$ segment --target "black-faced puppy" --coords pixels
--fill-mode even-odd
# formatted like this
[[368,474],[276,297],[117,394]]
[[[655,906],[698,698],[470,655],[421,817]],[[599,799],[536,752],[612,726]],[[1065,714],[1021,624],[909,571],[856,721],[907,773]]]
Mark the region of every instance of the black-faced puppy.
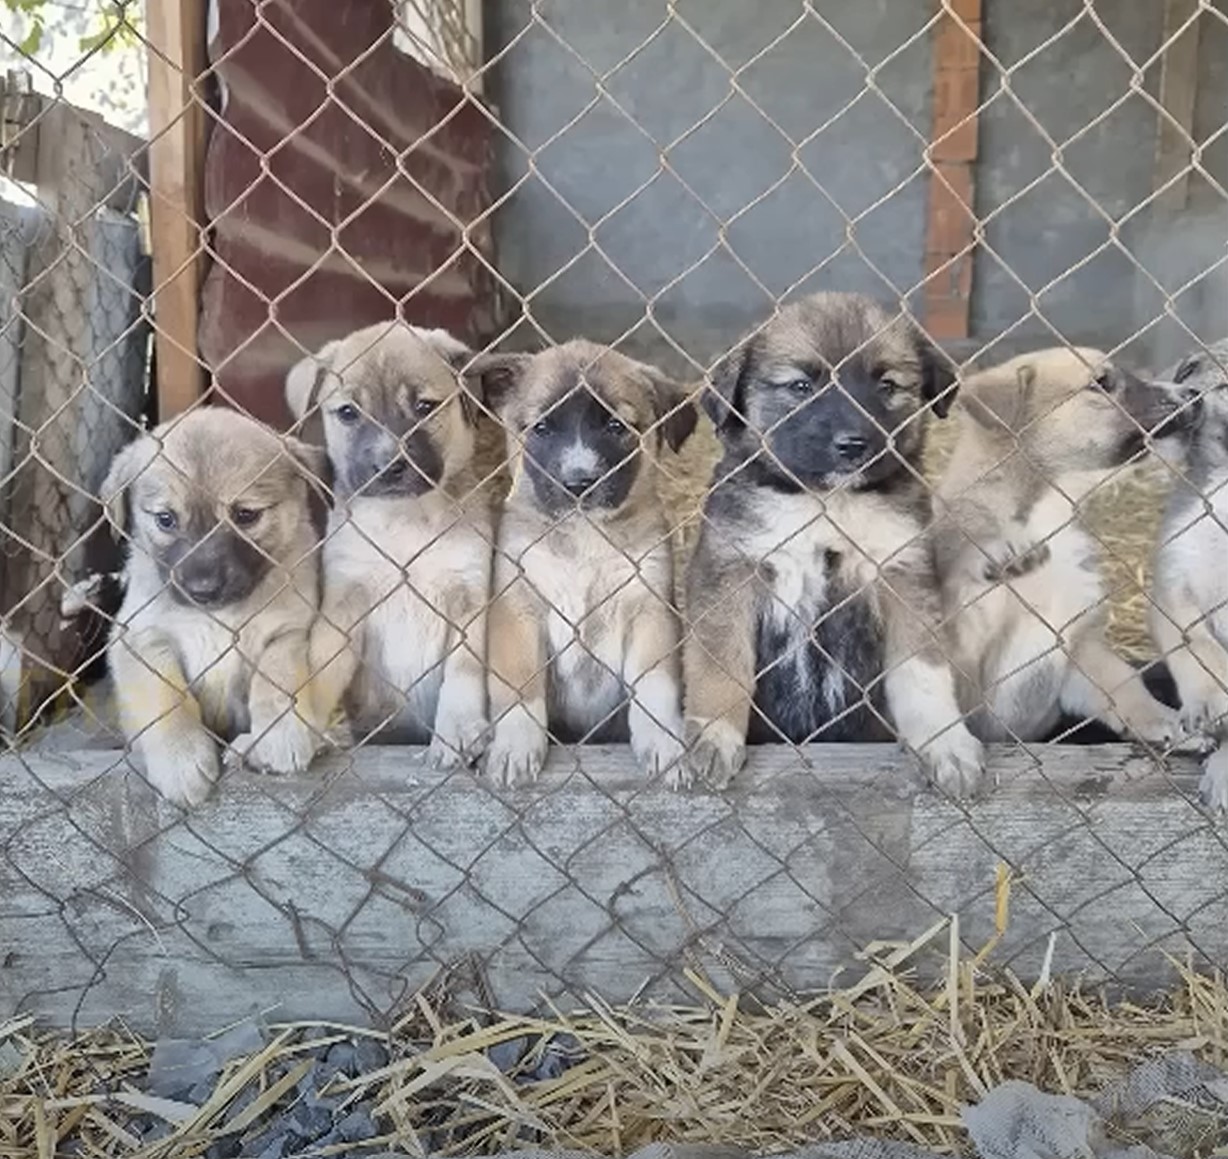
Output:
[[342,704],[357,740],[380,730],[382,739],[431,745],[430,758],[442,768],[472,762],[486,729],[485,644],[492,536],[490,502],[473,469],[477,405],[460,378],[473,353],[446,332],[381,323],[331,343],[293,368],[287,378],[287,399],[292,412],[301,419],[319,407],[332,471],[334,501],[323,551],[322,610],[311,635],[311,707],[322,730]]
[[[1207,735],[1220,743],[1207,762],[1201,787],[1204,803],[1217,810],[1228,810],[1228,749],[1222,744],[1228,732],[1228,570],[1223,565],[1228,556],[1228,339],[1207,347],[1190,353],[1164,376],[1182,390],[1197,392],[1199,410],[1197,421],[1187,426],[1176,460],[1178,481],[1170,497],[1159,533],[1149,614],[1153,637],[1173,677],[1181,704],[1182,725],[1188,732]],[[1163,446],[1160,456],[1170,458],[1168,445]]]
[[193,411],[138,438],[117,454],[101,492],[112,525],[130,529],[124,599],[111,633],[108,655],[123,730],[144,765],[149,780],[166,798],[184,805],[202,802],[221,771],[215,736],[231,741],[234,755],[265,771],[288,772],[307,767],[319,742],[301,702],[307,679],[308,630],[318,606],[318,538],[311,522],[308,485],[328,471],[323,454],[235,412],[213,407]]
[[685,653],[686,721],[690,769],[713,785],[725,785],[743,763],[746,742],[901,739],[919,755],[931,776],[949,793],[975,790],[984,764],[981,747],[960,721],[953,679],[938,642],[939,598],[926,531],[930,504],[919,473],[928,410],[945,415],[953,390],[953,374],[917,329],[865,297],[830,292],[788,306],[717,368],[706,403],[724,448],[705,508],[704,526],[686,578],[692,632]]
[[1190,390],[1140,379],[1097,350],[1060,348],[1029,353],[970,377],[964,384],[958,441],[938,491],[942,515],[934,539],[961,701],[974,732],[985,740],[1040,740],[1055,727],[1063,711],[1158,744],[1169,744],[1181,735],[1176,714],[1149,695],[1138,671],[1112,651],[1106,639],[1107,591],[1097,545],[1080,520],[1080,505],[1109,475],[1146,453],[1149,437],[1165,437],[1195,419]]
[[664,440],[676,451],[695,428],[696,414],[682,387],[647,365],[586,341],[573,341],[534,356],[491,356],[499,371],[486,377],[487,391],[507,429],[513,483],[501,514],[495,568],[495,598],[490,617],[490,698],[493,735],[486,757],[486,771],[506,784],[536,776],[546,758],[549,731],[563,741],[630,741],[638,759],[649,771],[678,769],[682,738],[679,637],[667,527],[655,491],[651,455]]

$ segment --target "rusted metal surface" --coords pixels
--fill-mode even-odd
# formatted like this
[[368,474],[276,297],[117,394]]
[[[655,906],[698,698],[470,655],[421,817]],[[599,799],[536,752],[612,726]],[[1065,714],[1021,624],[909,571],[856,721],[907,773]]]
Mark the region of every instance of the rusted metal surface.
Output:
[[217,0],[217,21],[209,53],[223,92],[222,111],[211,132],[205,171],[206,215],[214,222],[214,261],[204,288],[200,345],[224,394],[259,417],[284,426],[288,421],[282,390],[286,370],[302,353],[362,325],[394,317],[399,303],[409,321],[448,328],[472,342],[490,333],[495,323],[492,281],[474,251],[490,256],[490,230],[481,216],[489,205],[491,127],[475,100],[392,47],[392,7],[384,0],[301,0],[258,8],[249,0]]

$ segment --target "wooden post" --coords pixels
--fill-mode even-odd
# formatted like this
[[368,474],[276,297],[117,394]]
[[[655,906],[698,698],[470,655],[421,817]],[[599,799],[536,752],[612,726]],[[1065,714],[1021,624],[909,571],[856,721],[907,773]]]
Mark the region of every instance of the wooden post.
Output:
[[1157,206],[1172,213],[1185,209],[1188,193],[1192,130],[1198,80],[1199,22],[1195,18],[1185,31],[1180,31],[1198,12],[1199,0],[1166,0],[1159,96],[1160,103],[1168,115],[1159,118],[1153,188],[1159,192]]
[[206,115],[199,81],[207,67],[206,0],[146,0],[149,53],[150,204],[154,291],[152,295],[156,329],[158,415],[162,421],[186,409],[201,396],[208,382],[198,356],[197,339],[204,239],[203,183]]
[[981,0],[945,0],[944,11],[933,41],[933,123],[931,128],[929,199],[925,254],[924,323],[931,336],[942,341],[968,337],[975,232],[974,183],[978,144],[978,121],[980,66]]

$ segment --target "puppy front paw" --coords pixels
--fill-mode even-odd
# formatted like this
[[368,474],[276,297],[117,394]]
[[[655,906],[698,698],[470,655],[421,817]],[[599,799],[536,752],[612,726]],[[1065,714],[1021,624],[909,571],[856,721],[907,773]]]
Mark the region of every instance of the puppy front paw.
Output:
[[1200,800],[1205,807],[1218,814],[1228,813],[1228,749],[1220,748],[1211,754],[1205,763],[1199,787]]
[[715,790],[725,790],[745,763],[746,753],[745,736],[726,721],[688,718],[685,725],[685,767],[682,773],[683,785],[700,781]]
[[319,748],[317,739],[310,728],[293,711],[289,711],[272,724],[237,736],[227,748],[225,756],[227,764],[242,764],[255,771],[276,775],[287,775],[306,771]]
[[631,741],[633,752],[641,768],[651,777],[663,773],[670,788],[684,788],[687,783],[684,762],[685,749],[681,739],[682,727],[680,718],[669,725],[662,725],[650,720],[641,721],[638,728],[633,731]]
[[984,577],[987,581],[996,582],[1019,578],[1040,567],[1048,561],[1051,553],[1047,542],[1033,543],[1026,540],[1005,539],[986,548],[987,557],[983,570]]
[[169,737],[159,736],[137,742],[144,761],[147,781],[165,798],[172,803],[187,808],[201,804],[206,800],[219,777],[221,769],[218,747],[211,736],[203,729],[198,728]]
[[428,753],[428,760],[433,767],[443,770],[473,766],[481,756],[488,736],[489,727],[483,706],[447,702],[442,696],[436,714],[432,740]]
[[1170,752],[1203,754],[1215,745],[1208,733],[1200,729],[1190,729],[1182,714],[1158,702],[1154,702],[1124,721],[1124,732],[1150,745]]
[[983,746],[963,724],[952,727],[925,745],[918,754],[928,779],[943,793],[956,799],[970,799],[981,792],[985,784],[985,752]]
[[1183,703],[1179,713],[1180,725],[1186,735],[1199,734],[1205,736],[1215,736],[1228,722],[1228,694],[1219,688],[1217,684],[1213,685],[1199,694],[1190,695]]
[[548,751],[548,736],[546,731],[524,708],[517,708],[508,713],[495,724],[492,738],[486,751],[483,766],[486,775],[501,785],[512,786],[535,781],[544,765]]

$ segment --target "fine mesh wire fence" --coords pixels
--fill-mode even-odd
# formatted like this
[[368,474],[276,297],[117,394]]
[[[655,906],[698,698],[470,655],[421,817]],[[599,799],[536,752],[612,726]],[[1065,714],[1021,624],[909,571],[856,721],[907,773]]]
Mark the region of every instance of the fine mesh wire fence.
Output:
[[[685,996],[689,970],[721,989],[791,997],[822,987],[871,943],[907,941],[955,912],[964,943],[1029,976],[1052,967],[1130,985],[1159,975],[1164,950],[1222,959],[1225,900],[1217,742],[1228,691],[1221,574],[1228,215],[1228,10],[1218,0],[1078,3],[633,3],[615,17],[569,0],[337,5],[216,0],[205,14],[183,4],[184,34],[121,4],[68,44],[37,5],[7,13],[0,342],[3,759],[0,763],[0,988],[6,1004],[60,1020],[216,1027],[250,1007],[387,1021],[431,983],[492,1009],[598,993],[611,1001]],[[151,68],[150,111],[84,108],[137,58]],[[185,75],[194,12],[208,61]]]

